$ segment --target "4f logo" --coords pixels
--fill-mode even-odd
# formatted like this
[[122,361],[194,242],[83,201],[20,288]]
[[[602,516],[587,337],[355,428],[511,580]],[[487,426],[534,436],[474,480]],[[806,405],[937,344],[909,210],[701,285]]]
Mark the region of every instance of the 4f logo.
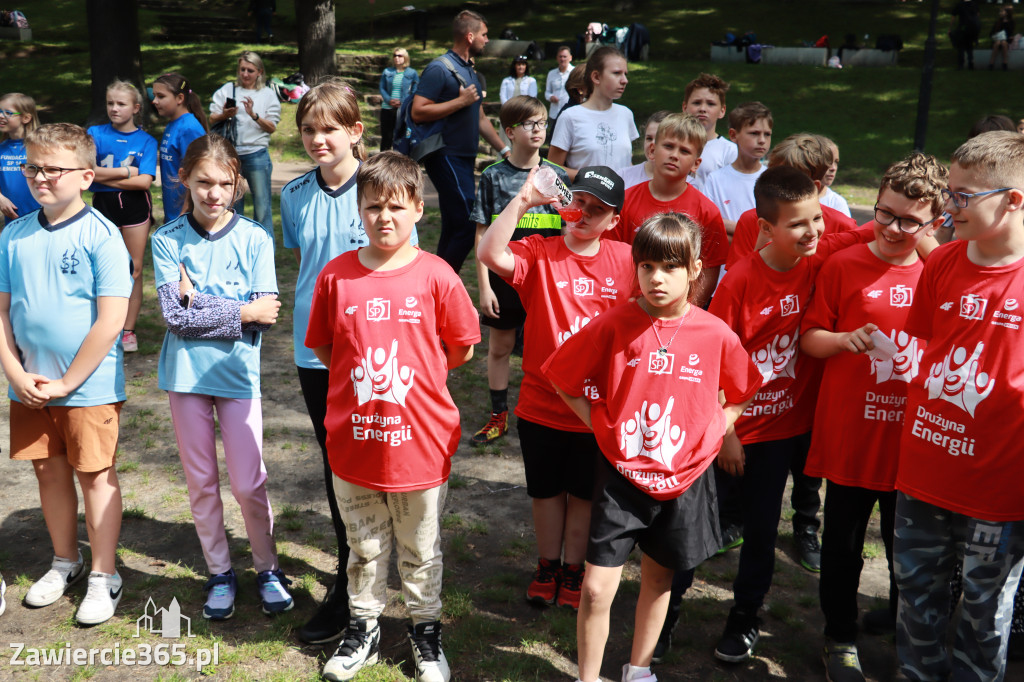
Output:
[[904,307],[911,307],[913,300],[913,288],[901,284],[896,286],[890,287],[890,305],[897,308]]
[[987,299],[981,297],[975,294],[968,294],[961,297],[960,310],[960,317],[969,320],[983,320],[985,315],[987,306]]
[[663,354],[657,351],[651,351],[649,357],[648,372],[652,374],[672,374],[674,363],[674,354]]
[[367,301],[367,321],[384,321],[390,319],[390,300],[378,297]]
[[780,299],[781,315],[786,316],[797,314],[800,312],[798,295],[792,294]]
[[61,260],[61,270],[62,274],[77,274],[76,267],[80,264],[80,260],[77,257],[77,248],[76,248],[70,252],[65,251]]
[[592,296],[594,293],[594,280],[584,277],[583,277],[573,279],[573,291],[576,296]]

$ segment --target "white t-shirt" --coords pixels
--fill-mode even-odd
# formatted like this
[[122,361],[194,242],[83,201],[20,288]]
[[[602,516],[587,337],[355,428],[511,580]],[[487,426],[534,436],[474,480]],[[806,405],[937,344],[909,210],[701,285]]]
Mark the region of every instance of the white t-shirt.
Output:
[[735,161],[738,155],[737,145],[729,139],[719,135],[714,139],[706,143],[701,155],[701,163],[696,172],[696,177],[691,184],[703,192],[707,178],[711,173],[730,164]]
[[[562,109],[569,100],[568,94],[565,88],[565,84],[573,68],[572,64],[569,64],[566,71],[562,72],[557,67],[549,71],[547,75],[545,87],[545,101],[550,103],[549,112],[549,118],[553,119],[557,118]],[[551,96],[557,96],[558,102],[551,102]]]
[[227,83],[214,93],[210,106],[210,114],[219,114],[223,111],[225,102],[228,97],[234,97],[238,110],[235,117],[238,135],[236,149],[240,155],[255,153],[269,147],[270,133],[265,132],[247,112],[243,104],[247,97],[253,98],[253,112],[277,125],[281,117],[281,107],[277,96],[271,88],[265,87],[259,90],[251,90],[240,87],[231,83]]
[[592,110],[583,105],[571,107],[560,116],[550,145],[568,151],[565,166],[576,169],[589,166],[603,165],[612,168],[625,168],[632,165],[632,141],[639,137],[632,113],[627,107],[613,103],[608,110],[600,111]]
[[616,171],[623,180],[627,190],[634,186],[651,180],[653,178],[648,176],[644,168],[646,161],[626,168],[616,169]]
[[757,172],[748,174],[738,172],[730,165],[726,165],[710,174],[706,179],[703,193],[714,202],[719,209],[724,220],[733,222],[737,221],[743,212],[755,208],[754,191],[754,186],[758,177],[766,169],[763,165]]
[[827,187],[825,192],[820,199],[820,203],[843,213],[852,218],[848,203],[843,197]]

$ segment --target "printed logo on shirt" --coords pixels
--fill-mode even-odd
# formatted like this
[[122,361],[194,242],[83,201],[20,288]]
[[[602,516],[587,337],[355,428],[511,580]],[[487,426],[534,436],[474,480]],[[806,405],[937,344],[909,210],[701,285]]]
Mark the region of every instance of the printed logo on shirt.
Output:
[[1021,315],[1005,312],[1001,310],[996,310],[993,314],[991,324],[997,326],[1001,326],[1009,329],[1020,330],[1020,324],[1024,319]]
[[407,366],[400,366],[397,356],[398,348],[398,340],[393,340],[389,354],[382,348],[367,347],[365,357],[359,358],[359,364],[351,371],[350,376],[354,385],[358,405],[362,405],[372,400],[378,400],[405,406],[406,397],[414,382],[415,371]]
[[694,366],[698,364],[700,360],[700,356],[696,353],[691,353],[688,359],[688,363],[690,366]]
[[584,277],[580,277],[573,280],[573,291],[574,295],[583,297],[594,295],[594,280]]
[[353,315],[358,310],[358,306],[349,306],[344,311],[346,315]]
[[[576,316],[575,321],[570,326],[569,330],[557,333],[557,342],[559,346],[566,340],[585,326],[594,318],[590,317],[586,317]],[[596,317],[599,313],[595,312],[593,317]]]
[[377,297],[367,301],[367,311],[366,313],[368,321],[383,321],[390,320],[390,300]]
[[651,351],[649,355],[648,370],[649,374],[671,374],[674,367],[674,354],[669,353],[663,354],[658,351]]
[[[598,125],[598,129],[594,137],[598,143],[605,146],[610,145],[617,140],[617,134],[612,127],[603,122]],[[585,176],[587,178],[594,177],[600,181],[606,188],[611,189],[614,187],[613,181],[592,171],[588,171]]]
[[667,468],[672,469],[674,456],[682,449],[686,433],[678,425],[672,423],[672,409],[674,405],[674,398],[670,398],[663,411],[658,403],[643,401],[640,410],[634,412],[633,416],[620,424],[620,449],[627,461],[640,456],[646,457],[662,464]]
[[890,306],[899,308],[902,307],[911,307],[913,300],[913,289],[905,285],[902,284],[890,287]]
[[866,294],[867,297],[873,299],[879,299],[883,292],[881,289],[876,289],[871,291]]
[[1017,299],[1013,298],[1008,298],[1004,303],[1004,310],[1011,311],[1015,310],[1019,307],[1019,303]]
[[633,358],[626,363],[627,366],[636,368],[640,363],[640,362],[639,358]]
[[73,248],[70,253],[66,250],[62,256],[60,268],[62,274],[77,274],[76,267],[80,264],[80,260],[77,257],[77,248]]
[[953,306],[953,302],[946,302],[939,306],[939,308],[944,311],[948,311],[951,310]]
[[765,308],[760,311],[760,315],[765,316],[766,316],[770,315],[774,308],[774,306],[766,306]]
[[763,386],[782,377],[795,378],[795,366],[797,358],[798,335],[794,333],[792,337],[788,335],[778,335],[764,347],[751,353],[751,359],[763,378]]
[[781,316],[787,316],[797,314],[800,312],[799,301],[799,297],[794,294],[790,294],[781,299],[780,300]]
[[960,317],[969,320],[983,320],[987,307],[987,299],[983,298],[976,294],[967,294],[961,297],[960,310]]
[[408,308],[415,308],[418,304],[418,300],[412,296],[408,296],[405,301],[405,306]]
[[566,287],[568,285],[568,281],[567,281],[561,280],[563,281],[558,281],[556,282],[556,286],[558,289],[562,289]]
[[605,281],[606,286],[611,287],[613,287],[615,283],[613,279],[611,277],[607,277]]
[[900,381],[909,383],[919,374],[919,363],[923,353],[918,339],[903,331],[892,330],[888,337],[896,344],[898,350],[893,357],[887,360],[879,360],[871,358],[871,373],[876,376],[876,385],[889,381]]
[[924,384],[930,399],[940,399],[952,403],[974,417],[978,404],[990,395],[994,389],[996,380],[980,369],[980,361],[984,346],[984,342],[978,342],[972,354],[968,357],[966,347],[953,346],[942,362],[932,365]]

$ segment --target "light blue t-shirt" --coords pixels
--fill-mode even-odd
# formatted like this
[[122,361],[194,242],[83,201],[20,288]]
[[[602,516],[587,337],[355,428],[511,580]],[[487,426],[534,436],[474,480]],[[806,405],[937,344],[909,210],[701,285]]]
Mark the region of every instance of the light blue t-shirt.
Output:
[[[26,162],[27,156],[23,139],[8,139],[0,142],[0,192],[16,206],[19,218],[25,216],[41,207],[31,195],[26,178],[21,173],[20,164]],[[11,223],[14,219],[6,218],[5,223]]]
[[[170,282],[180,282],[179,264],[183,263],[197,292],[236,301],[248,302],[252,293],[277,291],[272,240],[261,225],[236,214],[228,225],[211,235],[191,219],[191,214],[186,214],[164,225],[156,231],[151,240],[157,289]],[[260,398],[260,360],[261,332],[243,330],[241,339],[208,339],[186,338],[167,331],[160,355],[158,385],[163,390],[239,399]]]
[[[95,141],[97,153],[97,165],[106,168],[135,166],[140,174],[148,174],[155,179],[158,153],[157,141],[139,127],[130,133],[124,133],[116,130],[109,124],[89,127],[88,132]],[[91,192],[120,191],[118,189],[95,181],[90,188]]]
[[170,222],[181,214],[186,188],[179,182],[178,173],[189,144],[206,133],[199,121],[192,113],[186,113],[166,125],[160,146],[160,164],[161,184],[165,218]]
[[[359,216],[356,194],[356,174],[335,191],[325,185],[319,170],[315,169],[285,185],[281,194],[281,210],[284,247],[290,249],[300,249],[301,259],[295,291],[295,306],[293,314],[293,338],[295,363],[299,368],[326,369],[310,349],[304,345],[313,293],[317,277],[326,264],[343,253],[368,245],[368,241]],[[418,245],[418,235],[415,227],[409,243]]]
[[[58,380],[65,374],[98,316],[97,297],[129,298],[132,289],[131,260],[118,229],[99,213],[88,206],[68,220],[52,226],[41,211],[20,218],[8,225],[0,235],[0,292],[10,293],[10,319],[21,362],[26,371]],[[119,338],[93,373],[74,391],[67,396],[49,401],[54,406],[92,406],[126,400],[122,345]],[[17,400],[13,390],[9,390],[10,399]]]

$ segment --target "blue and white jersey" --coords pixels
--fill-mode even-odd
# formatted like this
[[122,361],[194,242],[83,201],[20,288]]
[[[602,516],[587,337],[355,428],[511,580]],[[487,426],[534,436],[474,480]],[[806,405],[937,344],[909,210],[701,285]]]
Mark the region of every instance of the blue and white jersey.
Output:
[[[326,264],[341,254],[369,244],[359,214],[356,196],[356,174],[336,190],[331,190],[324,182],[318,168],[286,184],[281,193],[281,210],[284,247],[291,249],[298,249],[301,255],[299,271],[295,291],[295,306],[293,314],[293,339],[295,364],[301,368],[327,369],[304,344],[313,294],[317,277]],[[410,242],[414,245],[418,245],[418,234],[414,227]]]
[[197,119],[192,113],[186,113],[167,124],[160,145],[160,169],[163,204],[165,219],[171,221],[181,214],[186,188],[179,183],[178,174],[185,153],[190,143],[207,133]]
[[[111,123],[89,127],[88,132],[95,141],[97,153],[96,165],[105,168],[126,167],[135,166],[140,174],[148,174],[155,179],[158,153],[158,148],[156,139],[138,127],[131,133],[120,132],[113,128]],[[120,191],[115,188],[95,181],[90,188],[91,192]]]
[[[0,235],[0,292],[10,293],[10,319],[20,359],[25,370],[52,379],[60,379],[68,369],[97,318],[99,297],[129,298],[133,286],[130,257],[118,229],[99,213],[87,206],[73,217],[53,226],[41,211],[20,218],[8,225]],[[75,390],[65,397],[49,401],[54,406],[91,406],[126,400],[122,345],[118,339],[93,373]],[[9,399],[17,400],[13,390],[9,390]]]
[[[22,217],[39,209],[40,206],[31,195],[26,178],[21,173],[20,164],[26,162],[27,156],[23,140],[7,139],[0,142],[0,193],[12,202],[17,208],[18,216]],[[14,219],[6,218],[5,223],[11,223]]]
[[[212,235],[192,220],[191,214],[186,214],[158,228],[151,240],[157,288],[180,281],[179,264],[183,264],[197,292],[245,304],[253,293],[278,291],[274,263],[273,243],[261,224],[235,214],[226,226]],[[161,351],[158,385],[163,390],[240,399],[260,398],[260,360],[261,332],[242,330],[241,338],[231,339],[186,338],[167,331]]]

